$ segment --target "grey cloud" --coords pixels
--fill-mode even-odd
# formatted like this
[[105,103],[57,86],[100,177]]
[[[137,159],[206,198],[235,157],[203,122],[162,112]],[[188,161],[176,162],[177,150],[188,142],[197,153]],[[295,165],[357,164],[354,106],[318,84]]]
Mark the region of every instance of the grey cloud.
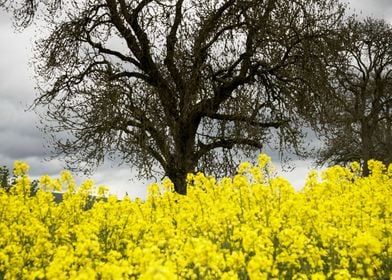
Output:
[[32,73],[28,65],[30,54],[28,50],[30,45],[26,34],[22,38],[20,34],[12,36],[3,34],[9,33],[10,31],[4,28],[0,28],[0,99],[2,103],[5,100],[9,100],[16,104],[19,103],[25,106],[30,105],[34,97],[34,83],[32,77]]
[[12,131],[8,130],[0,133],[0,147],[1,145],[0,153],[6,156],[13,158],[19,158],[35,156],[45,156],[45,150],[43,146],[42,141],[39,137],[33,137],[25,135],[17,131]]
[[349,3],[350,10],[357,14],[361,17],[365,17],[369,16],[373,17],[386,19],[387,21],[392,22],[392,2],[389,0],[344,0],[343,2]]
[[47,174],[55,177],[59,175],[63,167],[61,161],[58,160],[46,161],[40,156],[39,157],[33,156],[29,157],[25,156],[22,158],[17,158],[6,156],[0,153],[0,166],[6,166],[9,170],[13,169],[14,162],[17,160],[21,160],[27,163],[30,167],[29,172],[29,176],[35,179],[40,177],[42,175]]
[[6,99],[7,100],[1,100],[0,107],[0,133],[5,130],[9,129],[14,130],[18,130],[22,131],[23,129],[24,134],[35,135],[39,132],[35,125],[38,121],[38,116],[34,112],[25,110],[26,107],[24,105],[16,103]]
[[53,177],[57,177],[59,176],[61,171],[64,169],[63,164],[60,160],[56,159],[48,161],[43,159],[43,158],[44,157],[41,156],[37,157],[26,157],[22,160],[24,161],[30,166],[29,175],[33,178],[38,178],[42,176],[43,175],[48,175]]
[[19,158],[33,156],[45,156],[45,150],[43,146],[43,135],[36,126],[38,119],[36,115],[32,112],[25,112],[25,106],[14,101],[1,96],[0,111],[0,154],[13,158]]
[[130,179],[132,178],[136,178],[136,172],[132,171],[129,166],[112,166],[112,162],[106,162],[102,167],[98,168],[94,174],[93,178],[96,185],[104,185],[111,188],[110,189],[111,192],[119,197],[123,197],[127,192],[131,198],[139,197],[144,198],[147,196],[147,190],[148,185],[154,182],[153,180],[142,180]]
[[10,23],[10,15],[1,9],[0,10],[0,26],[5,25],[9,25]]

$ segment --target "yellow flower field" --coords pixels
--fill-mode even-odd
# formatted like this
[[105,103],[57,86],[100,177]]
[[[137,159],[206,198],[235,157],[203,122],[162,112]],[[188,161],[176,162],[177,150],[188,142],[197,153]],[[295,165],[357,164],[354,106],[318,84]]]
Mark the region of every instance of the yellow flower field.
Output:
[[[35,196],[29,196],[31,183],[27,174],[29,166],[19,161],[15,165],[16,182],[9,193],[0,188],[0,279],[390,279],[392,271],[392,164],[388,168],[376,161],[370,161],[371,175],[362,179],[359,164],[354,163],[348,168],[337,166],[328,169],[320,175],[314,172],[310,173],[303,190],[297,191],[283,178],[275,176],[268,156],[260,155],[257,167],[247,163],[241,164],[236,176],[218,181],[202,174],[189,175],[188,196],[181,196],[171,192],[172,184],[168,180],[150,186],[148,198],[144,201],[126,197],[121,201],[109,195],[107,201],[100,199],[92,205],[90,195],[101,197],[107,194],[107,188],[95,187],[92,181],[88,181],[77,187],[69,172],[63,172],[57,180],[44,175],[40,181],[40,188]],[[51,190],[66,190],[63,202],[55,204]]]

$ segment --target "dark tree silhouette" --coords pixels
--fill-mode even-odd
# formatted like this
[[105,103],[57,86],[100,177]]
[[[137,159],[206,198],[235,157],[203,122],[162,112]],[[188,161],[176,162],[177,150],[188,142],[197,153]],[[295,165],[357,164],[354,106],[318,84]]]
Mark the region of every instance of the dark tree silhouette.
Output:
[[338,60],[330,60],[330,83],[333,93],[325,103],[322,120],[323,130],[321,134],[326,141],[325,145],[320,154],[319,162],[346,163],[355,160],[363,163],[363,174],[368,176],[367,160],[372,159],[378,159],[387,164],[392,163],[392,26],[384,21],[370,18],[360,21],[355,18],[351,18],[347,22],[341,36],[342,48],[339,53]]
[[[71,1],[68,7],[39,2],[50,12],[44,14],[50,35],[38,43],[35,63],[40,81],[40,93],[34,105],[47,108],[46,118],[50,121],[46,131],[53,134],[57,153],[65,155],[69,164],[80,168],[99,165],[109,153],[138,168],[142,176],[150,176],[156,165],[172,180],[178,193],[186,194],[186,174],[197,170],[225,174],[232,169],[237,161],[258,151],[277,134],[281,148],[291,148],[300,153],[300,131],[303,120],[312,112],[325,68],[323,63],[342,18],[343,8],[336,0],[214,0],[210,1],[188,0],[141,0],[137,1],[115,0]],[[25,1],[28,11],[36,11],[37,2]],[[68,133],[65,140],[57,133]]]
[[37,11],[40,6],[48,8],[47,10],[51,13],[53,13],[61,8],[63,0],[4,0],[0,0],[0,7],[9,11],[13,14],[13,17],[16,27],[24,28],[31,24],[34,18],[37,13]]

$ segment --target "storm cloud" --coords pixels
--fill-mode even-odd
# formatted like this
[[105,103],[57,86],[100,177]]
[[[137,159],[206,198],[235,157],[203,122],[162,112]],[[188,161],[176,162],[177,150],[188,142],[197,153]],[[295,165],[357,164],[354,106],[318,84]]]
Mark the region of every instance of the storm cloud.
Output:
[[349,3],[349,12],[355,13],[360,17],[367,17],[369,16],[379,18],[383,18],[392,23],[392,2],[389,0],[354,0],[348,1],[350,0],[346,0],[342,2]]

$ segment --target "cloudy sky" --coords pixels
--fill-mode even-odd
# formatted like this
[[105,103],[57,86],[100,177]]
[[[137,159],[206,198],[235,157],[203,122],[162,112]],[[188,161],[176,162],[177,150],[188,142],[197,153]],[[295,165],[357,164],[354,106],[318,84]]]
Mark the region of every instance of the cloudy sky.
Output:
[[[39,119],[34,113],[26,110],[31,103],[35,96],[34,83],[34,74],[31,67],[32,47],[35,31],[33,26],[20,33],[14,31],[9,16],[0,10],[0,166],[4,165],[12,169],[14,160],[23,160],[31,166],[30,175],[35,178],[45,174],[57,176],[65,165],[59,160],[44,160],[50,155],[45,138],[37,127]],[[119,167],[115,163],[108,162],[97,170],[92,176],[97,185],[104,184],[110,188],[112,193],[122,196],[127,192],[133,197],[145,197],[148,183],[136,180],[130,181],[134,176],[131,170],[127,166]],[[392,0],[353,0],[350,4],[351,10],[363,15],[370,15],[384,18],[392,23]],[[296,161],[291,164],[296,168],[291,172],[282,174],[298,189],[301,187],[310,168],[310,161]],[[78,182],[87,178],[78,175]]]

